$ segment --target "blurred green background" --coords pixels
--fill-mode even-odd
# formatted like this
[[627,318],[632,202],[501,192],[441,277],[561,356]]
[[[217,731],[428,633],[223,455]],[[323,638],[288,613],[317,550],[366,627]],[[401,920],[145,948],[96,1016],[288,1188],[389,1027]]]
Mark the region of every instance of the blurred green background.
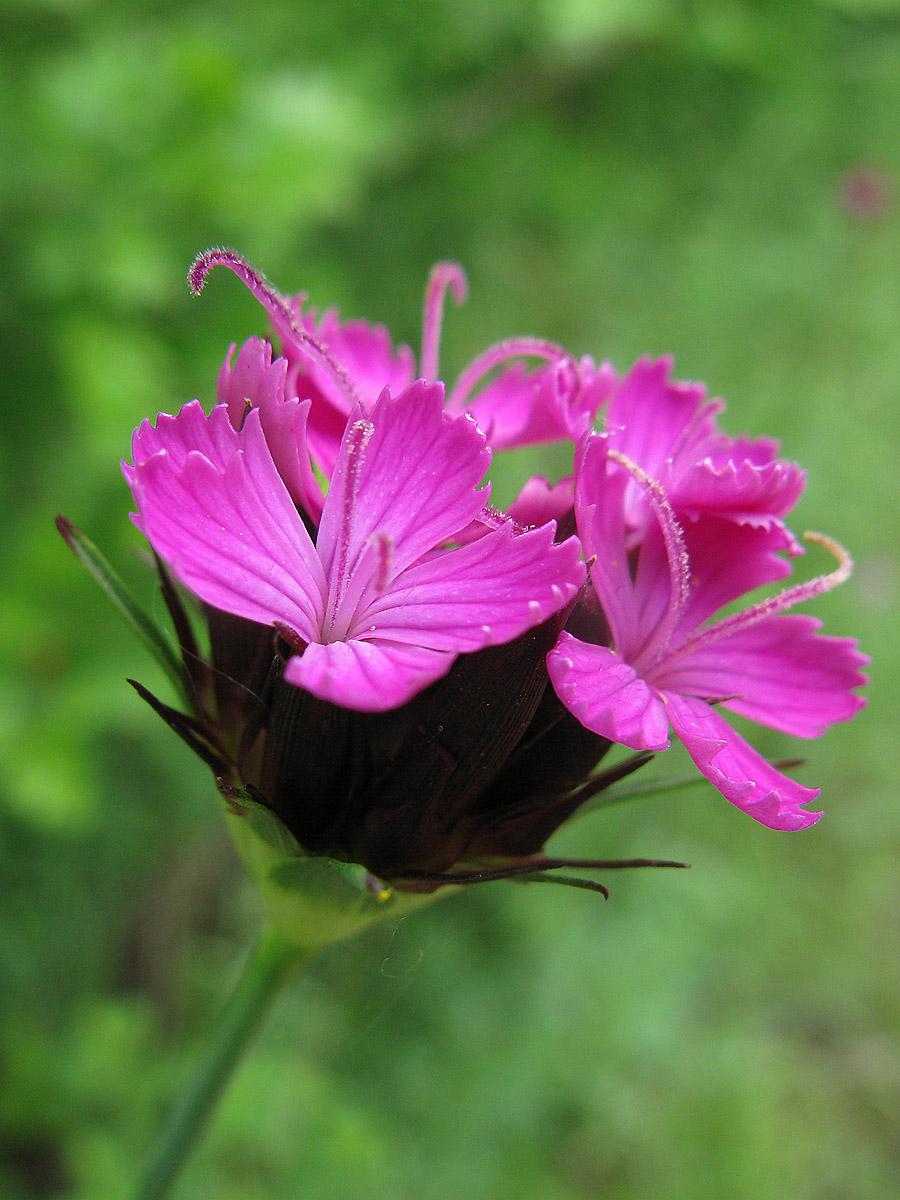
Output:
[[[196,251],[233,244],[283,288],[385,323],[415,347],[424,279],[435,259],[458,258],[470,274],[471,302],[447,317],[443,360],[450,374],[489,342],[518,332],[547,336],[626,368],[638,354],[673,351],[681,378],[702,378],[728,399],[727,431],[775,434],[811,474],[794,526],[828,530],[856,553],[856,579],[814,605],[833,634],[858,634],[874,660],[868,711],[808,748],[802,780],[822,786],[826,819],[805,834],[772,834],[705,789],[596,814],[557,838],[559,852],[686,857],[693,871],[614,877],[610,903],[586,893],[489,884],[326,954],[278,1003],[179,1190],[196,1200],[612,1199],[893,1200],[900,1192],[900,807],[897,794],[897,485],[900,451],[900,4],[889,0],[462,0],[241,4],[8,0],[0,13],[0,297],[3,349],[0,647],[0,1195],[11,1200],[123,1198],[255,933],[259,912],[232,859],[207,776],[123,682],[129,674],[165,691],[151,663],[56,536],[51,517],[61,510],[91,534],[157,610],[118,466],[137,421],[197,396],[208,402],[227,344],[265,330],[260,309],[225,271],[194,301],[183,276]],[[776,758],[799,748],[762,732],[755,744]],[[680,765],[674,749],[650,771]]]

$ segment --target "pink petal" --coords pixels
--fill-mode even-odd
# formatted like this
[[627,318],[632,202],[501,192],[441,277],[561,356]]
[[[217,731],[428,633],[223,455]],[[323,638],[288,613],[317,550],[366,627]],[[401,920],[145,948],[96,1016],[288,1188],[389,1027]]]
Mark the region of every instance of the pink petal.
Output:
[[[376,533],[390,539],[392,576],[469,524],[483,508],[489,492],[476,489],[491,460],[483,436],[471,419],[450,419],[443,414],[443,385],[418,382],[399,396],[383,395],[364,422],[367,432],[358,446],[347,432],[324,507],[317,542],[318,551],[329,575],[337,554],[351,574]],[[359,413],[351,416],[351,425],[359,420]]]
[[217,384],[217,398],[219,403],[227,406],[230,421],[235,430],[240,430],[249,407],[266,408],[284,399],[284,388],[288,363],[283,357],[272,362],[272,347],[266,340],[254,337],[244,343],[232,364],[236,345],[232,345],[218,375]]
[[637,750],[661,751],[668,747],[669,723],[664,705],[657,694],[630,665],[608,648],[583,642],[564,631],[547,659],[548,670],[556,693],[569,710],[585,727],[613,741]]
[[574,502],[574,484],[572,476],[566,477],[553,486],[544,478],[536,476],[528,480],[514,501],[505,509],[506,513],[520,525],[526,527],[539,526],[551,520],[559,522],[572,513]]
[[589,434],[580,442],[575,462],[575,510],[578,529],[592,580],[610,627],[614,643],[628,660],[639,650],[644,635],[635,605],[626,538],[624,499],[630,478],[623,470],[612,470],[608,457],[608,438]]
[[747,460],[729,459],[717,467],[708,458],[690,466],[680,478],[673,482],[670,492],[671,504],[682,514],[694,516],[709,512],[725,516],[737,522],[765,527],[785,516],[796,504],[805,486],[805,472],[795,463],[772,461],[759,465]]
[[743,740],[720,715],[702,700],[665,692],[665,700],[672,726],[698,768],[729,801],[764,825],[777,830],[798,830],[815,823],[822,814],[807,811],[803,806],[815,800],[820,790],[806,788],[780,773]]
[[485,431],[492,448],[507,449],[568,439],[576,440],[589,428],[598,409],[615,384],[616,374],[607,362],[596,368],[588,357],[576,366],[571,360],[555,361],[530,372],[521,361],[507,369],[478,393],[467,405],[467,409]]
[[606,426],[613,447],[635,462],[654,478],[662,479],[667,465],[681,456],[692,462],[698,447],[703,445],[715,432],[715,415],[722,407],[721,402],[705,403],[706,390],[702,384],[670,381],[672,358],[664,357],[654,361],[644,357],[638,361],[621,381],[610,399],[606,415]]
[[401,573],[382,596],[374,598],[361,613],[351,636],[385,637],[398,642],[412,642],[435,649],[469,653],[487,646],[508,642],[563,608],[576,595],[585,577],[577,538],[555,545],[553,524],[518,534],[510,522],[469,544],[432,555]]
[[[372,325],[363,320],[340,321],[337,309],[328,309],[317,322],[315,311],[311,309],[302,317],[302,323],[330,352],[349,375],[356,390],[364,404],[373,405],[386,386],[395,394],[410,386],[415,378],[415,358],[410,348],[404,345],[394,347],[388,330],[382,325]],[[301,350],[297,356],[309,372],[310,380],[322,390],[323,395],[330,396],[340,404],[334,390],[334,382]]]
[[235,429],[241,429],[249,407],[259,409],[261,425],[278,472],[295,502],[317,522],[321,514],[324,498],[311,464],[307,445],[306,426],[311,402],[285,398],[287,363],[283,357],[271,362],[271,346],[260,338],[253,338],[243,345],[232,367],[233,346],[219,374],[218,395],[220,403],[227,405],[230,420]]
[[851,718],[866,702],[852,690],[867,681],[859,668],[868,660],[859,652],[854,641],[817,634],[822,623],[810,615],[792,614],[774,616],[675,658],[655,681],[660,688],[685,694],[723,699],[726,707],[757,722],[798,737],[819,737],[831,723]]
[[239,438],[231,424],[225,406],[216,406],[208,417],[197,399],[182,407],[177,416],[159,414],[155,428],[148,419],[137,428],[132,439],[132,454],[136,468],[161,451],[167,452],[174,469],[179,470],[183,467],[190,452],[197,451],[220,468],[224,467],[239,447]]
[[327,644],[312,643],[299,655],[291,658],[286,665],[284,677],[289,683],[302,687],[322,699],[344,707],[367,712],[382,712],[398,707],[448,672],[457,655],[408,644],[397,644],[386,641],[338,641]]
[[709,514],[684,524],[685,541],[690,563],[691,585],[689,601],[683,614],[680,632],[687,633],[699,627],[726,605],[757,589],[785,578],[791,573],[791,564],[781,555],[792,550],[795,544],[792,536],[781,526],[758,527],[738,524],[718,514]]
[[309,349],[278,313],[272,315],[275,327],[282,341],[282,352],[290,363],[287,395],[312,399],[307,433],[309,448],[316,462],[327,478],[331,478],[345,426],[354,401],[359,402],[367,412],[387,386],[395,395],[410,386],[415,377],[415,360],[411,350],[402,344],[395,349],[385,327],[360,320],[341,322],[335,309],[327,310],[318,320],[315,309],[302,310],[304,298],[301,294],[292,303],[296,323],[321,344],[344,374],[342,381]]
[[[229,426],[225,406],[218,406],[207,420],[206,438],[197,420],[198,407],[188,406],[175,418],[160,419],[157,431],[166,446],[132,469],[131,481],[139,511],[135,522],[181,582],[212,606],[262,624],[285,623],[305,639],[313,638],[320,623],[324,600],[325,578],[306,529],[275,468],[259,424],[258,411],[250,412],[240,436]],[[223,421],[236,448],[227,462],[213,461],[199,450],[182,453],[192,438],[207,448],[222,432]]]

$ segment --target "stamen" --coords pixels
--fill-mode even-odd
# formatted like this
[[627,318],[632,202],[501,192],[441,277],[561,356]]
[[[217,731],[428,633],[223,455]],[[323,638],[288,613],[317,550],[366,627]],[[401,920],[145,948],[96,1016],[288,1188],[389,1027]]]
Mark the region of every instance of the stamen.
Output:
[[805,601],[832,590],[849,579],[853,570],[853,562],[848,552],[837,542],[825,535],[814,532],[805,532],[803,536],[805,541],[821,546],[833,555],[839,565],[832,572],[821,575],[808,582],[795,585],[732,616],[715,623],[687,641],[681,649],[687,651],[719,640],[751,626],[768,617],[776,615]]
[[237,252],[228,248],[214,247],[196,256],[188,272],[188,282],[191,292],[198,296],[204,288],[208,274],[215,266],[222,265],[233,271],[271,314],[277,313],[289,321],[291,314],[290,302],[275,289],[260,272],[255,269]]
[[454,262],[445,261],[438,263],[432,268],[427,285],[424,306],[420,371],[423,378],[433,381],[438,377],[439,348],[446,291],[450,289],[457,306],[463,305],[467,297],[467,281],[463,269]]
[[575,369],[574,359],[560,346],[542,339],[522,337],[507,340],[491,347],[471,363],[460,375],[448,398],[448,406],[453,412],[463,409],[478,382],[495,367],[516,358],[527,357],[542,358],[549,362],[567,362]]
[[346,434],[346,479],[343,498],[344,516],[341,527],[333,589],[328,602],[325,625],[330,628],[333,637],[343,637],[346,629],[336,630],[335,625],[336,616],[346,593],[350,573],[348,561],[353,531],[353,523],[366,447],[374,432],[372,422],[362,419],[355,421]]
[[331,376],[351,406],[361,402],[361,398],[345,368],[338,362],[323,343],[297,322],[292,302],[271,286],[264,276],[233,250],[222,248],[212,248],[197,256],[192,264],[188,274],[188,283],[193,295],[199,295],[212,268],[219,265],[227,267],[237,275],[266,310],[279,334],[286,327],[299,343],[307,348]]
[[670,569],[670,596],[666,616],[641,654],[648,654],[652,645],[654,654],[665,648],[683,614],[689,600],[691,579],[690,562],[685,543],[683,531],[676,518],[663,486],[628,457],[610,448],[607,457],[623,466],[643,488],[658,520],[663,537]]

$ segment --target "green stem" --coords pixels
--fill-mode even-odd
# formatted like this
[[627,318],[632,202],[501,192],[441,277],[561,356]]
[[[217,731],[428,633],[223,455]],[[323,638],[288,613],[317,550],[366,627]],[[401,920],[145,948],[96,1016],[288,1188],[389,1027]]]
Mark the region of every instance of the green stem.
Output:
[[224,1010],[206,1055],[190,1084],[172,1111],[136,1195],[136,1200],[163,1200],[200,1137],[235,1067],[281,986],[300,965],[310,957],[310,953],[288,945],[271,930],[262,936],[250,956],[242,974]]

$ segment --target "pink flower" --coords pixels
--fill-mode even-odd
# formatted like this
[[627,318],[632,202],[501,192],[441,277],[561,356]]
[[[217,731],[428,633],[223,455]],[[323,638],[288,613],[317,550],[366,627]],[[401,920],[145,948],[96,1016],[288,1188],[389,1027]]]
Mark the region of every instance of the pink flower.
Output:
[[[704,385],[670,380],[672,358],[640,359],[621,379],[612,382],[601,413],[610,448],[624,454],[662,485],[673,508],[687,518],[715,512],[736,523],[764,527],[775,523],[785,529],[783,518],[798,500],[806,477],[797,464],[777,460],[778,443],[772,439],[729,438],[717,428],[716,417],[725,405],[719,400],[708,400]],[[508,511],[522,524],[538,524],[551,519],[563,522],[574,506],[573,480],[570,476],[553,486],[538,477],[529,481]],[[655,519],[645,490],[635,478],[626,485],[625,503],[628,549],[638,545]]]
[[[600,612],[595,612],[590,641],[565,631],[548,657],[548,669],[559,698],[588,729],[639,751],[667,749],[670,723],[702,773],[735,805],[774,829],[800,829],[819,819],[805,808],[819,793],[796,783],[767,763],[722,717],[723,708],[798,737],[816,737],[833,722],[850,718],[864,703],[852,690],[865,681],[858,668],[866,661],[851,640],[820,636],[816,618],[785,613],[787,609],[839,584],[850,575],[850,561],[838,547],[820,536],[807,536],[835,552],[840,564],[832,574],[790,588],[735,615],[705,624],[720,608],[755,588],[782,578],[790,569],[780,554],[797,551],[794,539],[779,520],[734,520],[722,476],[730,477],[736,491],[735,453],[678,471],[678,455],[663,454],[656,461],[675,489],[691,490],[697,502],[678,520],[665,487],[612,444],[614,435],[588,435],[581,444],[576,465],[574,510]],[[753,485],[759,513],[778,512],[794,483],[766,466]],[[653,515],[642,540],[635,547],[633,512],[642,505]],[[665,441],[665,411],[650,432]],[[645,461],[655,459],[645,446]]]
[[[797,464],[777,460],[778,443],[771,439],[730,438],[717,428],[716,419],[725,406],[721,400],[707,400],[705,385],[671,380],[672,358],[640,359],[614,388],[603,415],[610,448],[630,459],[663,487],[671,507],[685,519],[715,513],[736,523],[766,528],[775,524],[784,529],[783,518],[798,501],[806,476]],[[637,543],[655,519],[647,488],[635,477],[627,483],[625,503],[631,544]]]
[[[360,404],[349,414],[314,544],[296,504],[308,512],[315,483],[308,465],[306,431],[310,400],[283,402],[284,362],[272,364],[258,347],[247,391],[239,387],[207,417],[197,402],[137,429],[133,443],[134,467],[124,467],[138,506],[135,522],[181,582],[212,607],[276,630],[293,652],[285,668],[284,679],[322,699],[347,708],[376,713],[397,707],[448,672],[458,654],[510,641],[564,607],[576,595],[584,576],[576,538],[555,545],[553,524],[522,533],[508,520],[465,545],[452,545],[456,534],[482,515],[489,492],[477,487],[491,458],[483,435],[470,417],[453,419],[443,412],[443,386],[416,383],[394,398],[387,388],[367,411]],[[245,414],[235,412],[241,392],[248,402]]]

